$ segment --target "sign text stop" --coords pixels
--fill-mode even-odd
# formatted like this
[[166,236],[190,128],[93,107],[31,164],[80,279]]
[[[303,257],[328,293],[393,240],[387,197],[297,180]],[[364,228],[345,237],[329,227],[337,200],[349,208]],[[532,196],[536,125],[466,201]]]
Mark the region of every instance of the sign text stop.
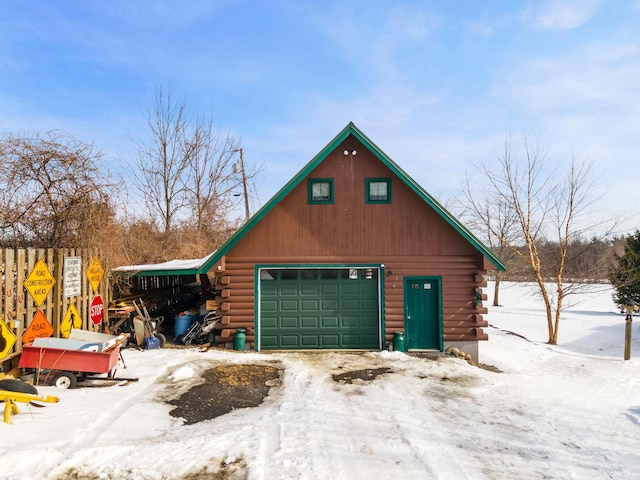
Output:
[[102,299],[100,295],[96,295],[93,299],[90,306],[90,317],[94,325],[98,325],[102,322],[104,309],[104,304]]

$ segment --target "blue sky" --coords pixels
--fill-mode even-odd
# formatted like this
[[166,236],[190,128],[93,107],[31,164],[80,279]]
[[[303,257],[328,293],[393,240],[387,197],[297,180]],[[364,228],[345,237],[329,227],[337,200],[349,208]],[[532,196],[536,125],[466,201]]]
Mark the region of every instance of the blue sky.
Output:
[[640,227],[640,184],[638,177],[640,146],[640,0],[438,1],[290,1],[286,0],[78,1],[1,0],[0,5],[0,133],[29,133],[62,130],[107,152],[112,170],[119,171],[136,156],[135,142],[146,134],[144,111],[149,109],[157,87],[168,88],[242,140],[246,161],[265,165],[256,185],[261,203],[265,202],[351,121],[427,190],[447,205],[460,186],[463,174],[493,160],[506,135],[537,137],[553,159],[566,162],[572,155],[592,161],[594,174],[601,183],[601,213],[608,216],[624,215],[623,234]]

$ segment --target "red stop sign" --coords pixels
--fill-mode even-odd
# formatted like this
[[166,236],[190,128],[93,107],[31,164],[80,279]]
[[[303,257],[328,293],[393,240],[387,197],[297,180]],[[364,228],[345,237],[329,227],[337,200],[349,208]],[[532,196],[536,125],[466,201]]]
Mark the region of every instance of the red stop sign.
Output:
[[93,299],[90,306],[90,317],[94,325],[98,325],[102,322],[104,309],[104,304],[102,299],[100,295],[96,295]]

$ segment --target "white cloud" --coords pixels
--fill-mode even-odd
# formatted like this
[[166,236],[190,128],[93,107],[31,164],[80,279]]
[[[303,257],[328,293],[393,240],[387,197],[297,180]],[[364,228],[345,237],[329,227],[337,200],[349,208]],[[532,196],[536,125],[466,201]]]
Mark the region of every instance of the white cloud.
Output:
[[532,19],[537,27],[542,29],[559,30],[568,30],[580,27],[589,21],[596,11],[598,6],[598,0],[549,0],[528,11],[525,16]]
[[[592,160],[603,184],[611,189],[599,204],[612,215],[627,214],[630,205],[640,205],[640,195],[632,169],[637,160],[640,147],[637,131],[637,120],[640,116],[640,100],[637,80],[640,76],[640,44],[622,44],[611,41],[588,43],[552,56],[525,59],[518,64],[511,64],[499,83],[495,85],[495,94],[509,104],[523,125],[528,121],[535,123],[543,141],[553,149],[554,158],[567,158],[573,152],[577,157]],[[629,231],[637,222],[638,214],[626,226]]]
[[339,1],[332,10],[323,5],[321,10],[312,13],[316,25],[338,48],[348,61],[361,68],[369,75],[382,81],[402,78],[404,68],[402,50],[420,48],[427,43],[429,38],[440,26],[441,20],[434,14],[419,6],[407,5],[396,5],[383,9],[357,9],[352,6],[346,6]]
[[640,104],[637,80],[640,76],[640,45],[620,45],[608,43],[592,43],[577,50],[572,50],[558,56],[526,60],[519,66],[512,66],[505,83],[499,86],[500,91],[509,91],[514,101],[522,105],[528,110],[540,115],[557,114],[572,112],[582,117],[586,114],[595,113],[602,115],[625,116],[631,112],[636,119],[640,113]]

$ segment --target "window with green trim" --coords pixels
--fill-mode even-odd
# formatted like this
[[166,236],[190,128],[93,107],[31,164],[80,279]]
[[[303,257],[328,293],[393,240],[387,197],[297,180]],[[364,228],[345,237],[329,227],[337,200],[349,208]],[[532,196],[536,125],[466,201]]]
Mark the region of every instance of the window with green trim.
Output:
[[308,179],[308,202],[311,204],[334,204],[334,198],[333,179]]
[[391,178],[372,178],[370,179],[366,179],[366,203],[391,203]]

